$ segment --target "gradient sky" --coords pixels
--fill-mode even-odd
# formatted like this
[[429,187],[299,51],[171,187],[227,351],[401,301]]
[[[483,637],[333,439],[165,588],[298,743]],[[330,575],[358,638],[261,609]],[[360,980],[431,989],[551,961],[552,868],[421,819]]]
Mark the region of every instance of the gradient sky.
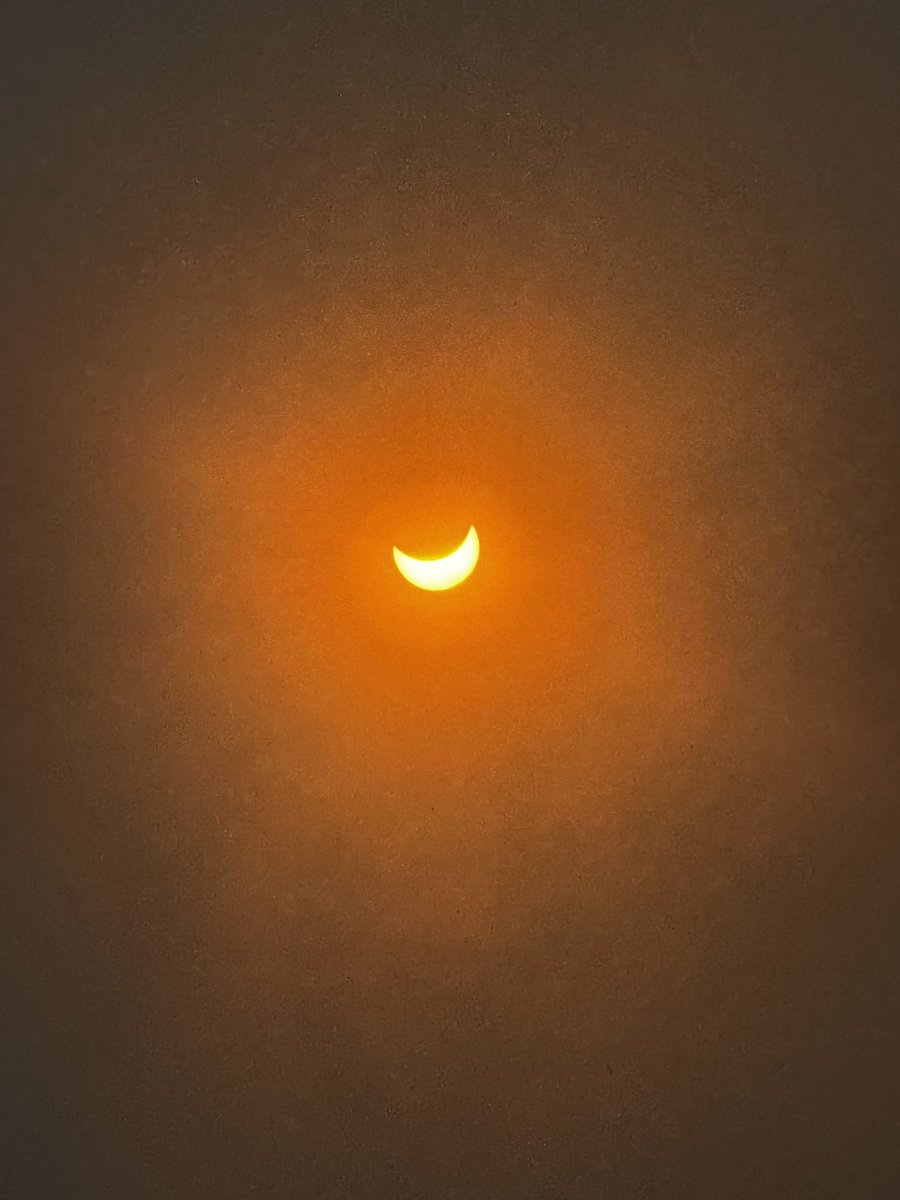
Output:
[[[895,5],[588,3],[9,3],[0,17],[0,305],[6,567],[0,929],[0,1195],[5,1200],[636,1200],[875,1200],[900,1190],[900,923],[896,538],[900,275],[900,15]],[[483,560],[466,586],[442,597],[413,592],[392,569],[390,550],[454,545],[475,522]]]

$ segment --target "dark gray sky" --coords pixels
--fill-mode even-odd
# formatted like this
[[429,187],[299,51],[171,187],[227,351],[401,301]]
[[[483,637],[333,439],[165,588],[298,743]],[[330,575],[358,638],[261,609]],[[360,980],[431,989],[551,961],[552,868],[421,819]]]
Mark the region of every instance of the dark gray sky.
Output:
[[[119,4],[15,2],[0,16],[0,353],[6,569],[0,928],[0,1196],[14,1200],[244,1200],[248,1198],[466,1200],[886,1198],[900,1189],[900,926],[896,538],[900,268],[900,14],[888,4]],[[473,519],[482,531],[483,564],[445,607],[426,607],[386,569],[393,537],[447,537]]]

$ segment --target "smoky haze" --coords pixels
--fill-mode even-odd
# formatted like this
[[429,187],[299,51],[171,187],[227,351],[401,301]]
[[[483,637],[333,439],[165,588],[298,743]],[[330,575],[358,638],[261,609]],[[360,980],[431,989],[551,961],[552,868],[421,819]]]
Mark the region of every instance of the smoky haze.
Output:
[[[897,1185],[898,1011],[896,500],[898,349],[898,16],[885,5],[664,5],[195,5],[192,11],[76,2],[8,7],[2,21],[2,343],[6,573],[3,851],[0,1195],[15,1200],[322,1198],[731,1198],[889,1196]],[[474,521],[483,556],[469,583],[442,598],[412,592],[391,567],[391,545],[454,544]]]

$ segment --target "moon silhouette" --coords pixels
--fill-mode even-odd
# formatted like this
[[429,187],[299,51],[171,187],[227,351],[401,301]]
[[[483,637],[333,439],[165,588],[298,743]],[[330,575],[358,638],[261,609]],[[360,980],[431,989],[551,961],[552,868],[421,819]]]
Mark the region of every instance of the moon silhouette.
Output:
[[393,557],[400,574],[414,586],[431,591],[443,591],[459,585],[472,573],[478,561],[480,550],[479,538],[474,526],[470,526],[468,533],[460,545],[448,554],[439,558],[421,559],[407,555],[395,546],[393,550]]

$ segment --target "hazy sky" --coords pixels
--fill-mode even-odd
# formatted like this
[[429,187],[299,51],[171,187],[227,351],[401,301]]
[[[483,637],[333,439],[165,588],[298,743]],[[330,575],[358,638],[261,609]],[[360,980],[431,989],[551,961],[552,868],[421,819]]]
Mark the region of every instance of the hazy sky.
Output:
[[[0,16],[3,495],[6,523],[2,860],[0,1196],[14,1200],[344,1200],[665,1200],[890,1197],[900,1185],[897,569],[900,14],[888,4],[115,4],[13,2]],[[444,598],[413,592],[392,570],[390,546],[453,545],[474,521],[483,557],[469,584]]]

